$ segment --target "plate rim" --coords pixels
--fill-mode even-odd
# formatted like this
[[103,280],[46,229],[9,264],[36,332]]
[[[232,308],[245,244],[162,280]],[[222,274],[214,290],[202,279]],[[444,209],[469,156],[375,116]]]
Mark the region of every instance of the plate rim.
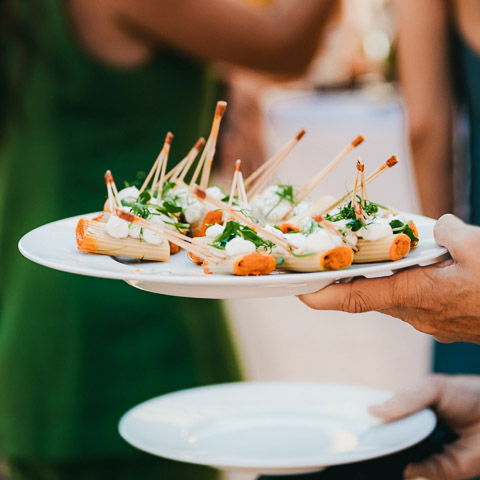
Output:
[[[159,455],[153,448],[142,446],[141,442],[138,442],[125,432],[125,425],[130,415],[150,404],[160,400],[169,400],[176,397],[207,390],[214,390],[219,388],[268,387],[272,386],[289,387],[302,387],[343,388],[347,390],[356,390],[383,395],[393,395],[393,391],[361,385],[347,384],[331,382],[303,381],[239,381],[189,388],[161,395],[147,400],[127,410],[119,420],[117,428],[120,435],[125,441],[135,448],[153,455],[177,461],[206,466],[228,471],[245,471],[261,473],[275,472],[296,473],[318,471],[327,467],[364,461],[383,457],[406,449],[422,441],[434,430],[437,424],[437,417],[431,408],[425,408],[405,418],[417,415],[422,415],[427,423],[425,431],[416,432],[407,440],[393,447],[386,448],[382,453],[375,452],[346,460],[339,459],[328,464],[316,462],[312,463],[300,462],[296,463],[267,465],[253,462],[249,464],[243,463],[214,463],[210,461],[200,460],[193,461],[189,454],[175,454]],[[391,423],[401,422],[405,419],[401,419]]]
[[[200,274],[191,276],[156,273],[135,272],[134,268],[116,261],[111,257],[103,256],[117,263],[117,267],[125,267],[125,272],[112,272],[101,268],[94,270],[84,266],[77,266],[73,264],[67,268],[54,261],[50,261],[31,253],[24,245],[25,241],[38,230],[51,227],[57,224],[75,221],[83,217],[89,218],[97,215],[101,212],[88,213],[54,221],[40,226],[26,233],[18,242],[18,249],[27,259],[46,267],[65,272],[93,277],[127,281],[146,282],[160,285],[166,283],[175,285],[213,287],[228,287],[241,286],[237,283],[241,281],[244,286],[254,287],[258,286],[271,287],[278,287],[286,284],[293,285],[311,284],[323,281],[352,278],[358,276],[373,276],[427,263],[435,263],[442,260],[448,252],[446,248],[437,245],[429,255],[425,254],[419,262],[418,258],[408,256],[401,260],[368,264],[362,264],[359,268],[334,271],[314,272],[289,272],[263,276],[241,277],[230,275],[204,275]],[[421,215],[408,213],[407,215],[433,223],[435,220]],[[184,252],[177,254],[187,256]],[[83,255],[92,255],[88,252]]]

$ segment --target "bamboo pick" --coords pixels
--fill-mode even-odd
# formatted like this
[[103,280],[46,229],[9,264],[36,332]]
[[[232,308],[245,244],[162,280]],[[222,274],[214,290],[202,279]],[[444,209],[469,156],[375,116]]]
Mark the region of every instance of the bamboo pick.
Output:
[[240,171],[241,165],[241,160],[237,159],[235,163],[235,168],[231,186],[228,204],[228,207],[232,207],[233,203],[234,196],[237,189],[238,175]]
[[179,181],[183,182],[195,159],[200,151],[206,144],[205,138],[201,137],[190,151],[186,157],[188,160],[183,168],[183,169],[178,177]]
[[368,205],[369,203],[366,185],[365,180],[365,175],[363,162],[362,160],[361,177],[361,195],[362,201],[364,205]]
[[183,158],[178,164],[173,167],[166,173],[165,178],[165,182],[170,181],[170,179],[174,182],[177,177],[177,176],[181,171],[187,162],[188,161],[188,157]]
[[142,227],[164,236],[169,241],[193,253],[198,257],[211,259],[213,258],[222,259],[226,257],[225,254],[217,249],[215,253],[213,247],[193,244],[191,238],[179,233],[168,229],[137,216],[119,209],[115,209],[116,215],[124,220],[133,224],[134,223]]
[[151,191],[153,196],[156,190],[157,192],[157,187],[161,173],[166,169],[166,164],[168,160],[168,155],[172,138],[173,138],[173,134],[170,132],[168,132],[165,138],[161,153],[161,157],[158,163],[152,183]]
[[[289,223],[296,224],[304,218],[313,215],[317,215],[322,216],[329,212],[348,199],[352,194],[354,190],[350,190],[342,197],[338,200],[331,204],[320,212],[315,211],[313,206],[306,211],[300,215],[293,217],[289,219]],[[387,169],[390,169],[398,163],[397,155],[392,155],[387,161],[382,164],[365,179],[365,185],[367,185],[375,180]]]
[[160,198],[162,193],[164,182],[165,184],[166,169],[168,162],[171,144],[174,135],[170,132],[168,132],[165,140],[164,147],[164,157],[161,172],[160,180],[158,184],[153,186],[154,190],[158,190]]
[[140,189],[140,193],[142,193],[147,187],[152,177],[156,171],[157,169],[158,164],[161,160],[162,153],[163,151],[163,147],[162,149],[159,153],[150,171]]
[[237,185],[237,189],[240,201],[241,207],[243,208],[247,208],[248,206],[248,198],[247,196],[242,173],[240,169],[238,176]]
[[118,206],[120,206],[120,203],[118,199],[118,192],[114,181],[113,176],[110,170],[107,170],[104,177],[106,183],[109,202],[110,210],[112,211]]
[[359,206],[357,199],[357,190],[360,177],[360,173],[364,168],[363,162],[359,156],[357,161],[356,170],[356,174],[353,192],[352,195],[352,205],[354,209],[355,213],[357,219],[362,217],[363,203],[363,198],[361,194],[361,201]]
[[[380,176],[385,170],[394,167],[398,162],[397,157],[398,156],[394,155],[387,160],[387,161],[382,164],[373,172],[365,179],[365,185],[367,185]],[[346,200],[353,193],[350,191],[340,199],[329,207],[319,214],[321,216],[335,208]]]
[[216,107],[215,113],[210,134],[208,141],[209,147],[206,153],[200,186],[204,189],[208,187],[209,180],[214,157],[216,148],[217,139],[221,121],[227,106],[227,102],[223,101],[218,101]]
[[256,232],[260,234],[266,239],[288,250],[289,248],[295,248],[287,241],[267,231],[266,229],[247,218],[242,214],[223,202],[207,194],[205,190],[194,184],[189,190],[200,199],[210,203],[222,210],[227,212],[233,218],[243,223]]
[[301,130],[295,137],[295,138],[286,143],[268,162],[272,160],[269,166],[251,187],[248,194],[250,202],[262,191],[283,162],[306,133],[305,130]]
[[[364,141],[364,137],[360,134],[351,142],[331,161],[311,180],[300,190],[296,197],[296,204],[300,203],[308,197],[312,192],[350,152]],[[296,206],[292,205],[288,212],[282,219],[288,218]]]
[[[279,152],[276,153],[266,161],[249,176],[245,181],[245,188],[248,189],[251,185],[257,178],[263,174],[274,165],[277,163],[279,154],[291,141],[290,141],[281,148]],[[306,132],[304,128],[297,133],[296,138],[297,142],[295,144],[304,136]]]
[[[354,246],[350,245],[346,238],[345,237],[333,223],[328,221],[321,216],[315,217],[315,221],[328,231],[336,235],[341,237],[343,243],[356,252],[358,249]],[[351,234],[355,235],[355,237],[357,236],[355,232],[351,232]]]

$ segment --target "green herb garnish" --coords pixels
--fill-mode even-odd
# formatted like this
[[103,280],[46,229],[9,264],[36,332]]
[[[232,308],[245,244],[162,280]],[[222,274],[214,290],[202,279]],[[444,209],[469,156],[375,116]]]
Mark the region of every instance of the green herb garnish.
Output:
[[405,223],[398,219],[397,219],[390,221],[390,226],[395,234],[403,233],[407,235],[413,243],[414,242],[418,242],[419,240],[417,236],[415,234],[413,230],[409,225],[408,223]]
[[215,239],[211,245],[219,249],[224,250],[227,243],[235,237],[239,236],[255,244],[257,250],[260,249],[271,251],[275,244],[272,242],[264,239],[257,234],[254,230],[235,221],[229,221],[226,225],[224,231]]

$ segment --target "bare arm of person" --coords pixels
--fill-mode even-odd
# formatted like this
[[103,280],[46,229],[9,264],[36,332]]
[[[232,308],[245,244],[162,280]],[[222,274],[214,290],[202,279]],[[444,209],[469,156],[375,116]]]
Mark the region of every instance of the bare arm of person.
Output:
[[435,238],[438,244],[447,247],[453,260],[432,266],[411,268],[389,277],[373,279],[358,279],[346,284],[333,285],[315,293],[303,295],[299,298],[311,308],[323,310],[341,310],[351,313],[358,313],[375,310],[401,319],[410,324],[419,331],[432,335],[441,342],[463,341],[480,343],[480,257],[477,253],[480,243],[480,228],[467,225],[452,215],[445,215],[437,223],[435,230]]
[[399,75],[407,109],[410,142],[422,210],[424,214],[436,218],[453,210],[452,159],[452,101],[450,73],[448,55],[448,8],[446,0],[397,0],[395,6],[396,17],[398,24],[398,63]]
[[371,413],[387,421],[394,421],[428,407],[432,408],[440,419],[444,422],[458,434],[459,439],[453,443],[444,447],[443,452],[435,455],[420,463],[409,465],[403,475],[408,479],[422,477],[431,480],[457,480],[468,479],[480,475],[480,376],[454,376],[432,375],[418,385],[399,393],[383,404],[370,407]]
[[[308,65],[318,47],[318,39],[331,12],[336,6],[336,0],[277,0],[269,6],[260,8],[238,0],[103,0],[70,0],[74,15],[84,19],[88,17],[97,24],[97,28],[112,29],[112,35],[126,35],[138,42],[151,46],[166,45],[185,52],[205,61],[215,60],[274,73],[296,74],[302,72]],[[93,35],[91,25],[86,25],[86,36]],[[80,21],[79,26],[83,29],[82,24],[88,23]]]

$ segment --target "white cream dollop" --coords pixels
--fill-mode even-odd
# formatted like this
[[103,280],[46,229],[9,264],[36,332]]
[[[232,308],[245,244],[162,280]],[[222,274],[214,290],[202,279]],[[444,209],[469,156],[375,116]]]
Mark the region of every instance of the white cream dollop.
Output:
[[204,215],[205,210],[203,205],[196,199],[192,199],[188,206],[184,208],[185,218],[188,224],[193,224],[202,220]]
[[342,238],[337,235],[333,235],[323,229],[319,229],[306,237],[306,247],[307,253],[316,252],[321,252],[330,250],[342,245],[343,243]]
[[219,224],[215,224],[207,228],[205,233],[206,237],[211,238],[209,239],[214,239],[221,235],[224,231],[224,227]]
[[129,187],[127,187],[123,189],[118,192],[118,197],[119,201],[125,200],[129,202],[134,202],[137,200],[140,193],[137,187],[133,186]]
[[393,233],[392,228],[390,227],[388,219],[385,219],[376,217],[373,222],[359,229],[357,233],[358,237],[361,237],[368,241],[375,241],[388,236]]
[[106,233],[112,237],[120,239],[120,238],[124,238],[128,237],[129,233],[129,222],[126,221],[120,218],[115,215],[110,215],[105,228]]
[[214,198],[218,200],[223,200],[223,197],[224,199],[226,195],[225,194],[220,187],[216,186],[213,186],[206,189],[206,193]]
[[138,239],[141,237],[142,228],[140,226],[129,223],[129,236],[133,238]]
[[158,245],[162,244],[165,240],[165,237],[159,233],[147,229],[143,229],[142,237],[144,241],[150,244],[154,245]]
[[236,237],[226,243],[225,249],[226,255],[233,257],[233,256],[246,255],[255,252],[256,248],[255,244],[251,242],[240,237]]

